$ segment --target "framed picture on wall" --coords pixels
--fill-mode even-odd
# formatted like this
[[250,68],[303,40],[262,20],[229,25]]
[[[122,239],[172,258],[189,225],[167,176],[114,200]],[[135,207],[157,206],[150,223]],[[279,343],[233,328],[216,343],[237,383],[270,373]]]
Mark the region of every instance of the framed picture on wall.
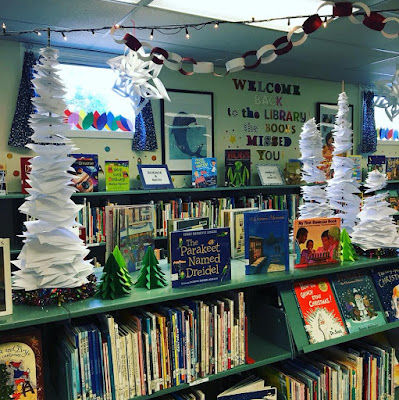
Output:
[[192,168],[192,158],[210,157],[214,157],[214,134],[213,111],[213,93],[183,90],[167,89],[171,102],[167,101],[161,100],[161,125],[162,129],[161,133],[162,145],[162,163],[167,165],[171,174],[191,174]]
[[[337,104],[329,103],[325,103],[317,102],[317,121],[320,125],[320,130],[322,137],[323,154],[324,160],[322,164],[322,168],[325,174],[327,180],[332,178],[332,172],[331,167],[333,147],[333,137],[332,133],[334,126],[335,119],[338,109]],[[350,112],[348,116],[350,124],[353,124],[353,105],[349,105]]]

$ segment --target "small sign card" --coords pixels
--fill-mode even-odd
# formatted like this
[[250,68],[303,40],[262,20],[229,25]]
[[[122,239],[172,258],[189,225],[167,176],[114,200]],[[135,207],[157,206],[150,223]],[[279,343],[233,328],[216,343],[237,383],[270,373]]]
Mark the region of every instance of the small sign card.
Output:
[[137,165],[142,184],[144,189],[153,189],[174,188],[169,171],[167,165],[145,165],[139,164]]
[[257,169],[260,180],[262,185],[282,185],[284,184],[284,180],[280,170],[279,166],[274,164],[257,164]]

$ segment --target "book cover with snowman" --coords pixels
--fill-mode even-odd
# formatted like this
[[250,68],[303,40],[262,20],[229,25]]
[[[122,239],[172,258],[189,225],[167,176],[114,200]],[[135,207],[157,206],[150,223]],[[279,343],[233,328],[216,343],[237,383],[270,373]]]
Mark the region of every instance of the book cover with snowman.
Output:
[[295,282],[293,287],[297,302],[305,325],[304,326],[309,338],[309,343],[313,344],[340,337],[347,334],[341,314],[330,284],[327,278],[323,277],[305,281]]
[[383,308],[385,312],[388,322],[394,322],[399,320],[399,269],[394,267],[386,268],[371,271],[371,275],[377,292]]
[[341,308],[341,311],[346,323],[349,333],[357,332],[363,330],[382,325],[386,323],[371,277],[365,271],[350,271],[352,272],[340,273],[331,279],[331,283],[336,295],[336,298]]

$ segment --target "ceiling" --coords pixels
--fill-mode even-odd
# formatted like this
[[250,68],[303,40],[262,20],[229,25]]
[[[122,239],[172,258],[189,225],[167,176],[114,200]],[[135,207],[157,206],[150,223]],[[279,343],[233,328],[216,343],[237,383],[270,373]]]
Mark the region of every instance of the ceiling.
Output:
[[[370,84],[376,80],[389,79],[394,73],[399,55],[399,39],[387,39],[379,32],[373,31],[362,25],[354,25],[345,17],[328,24],[327,29],[321,28],[311,35],[303,45],[296,47],[289,53],[279,57],[272,63],[258,67],[257,71],[268,73],[287,75],[364,84]],[[153,26],[171,24],[187,24],[206,21],[206,18],[149,7],[150,0],[141,0],[138,5],[126,4],[108,0],[1,0],[0,23],[6,22],[7,32],[38,29],[50,27],[55,29],[94,28],[119,24],[131,25],[133,20],[136,26]],[[249,50],[257,49],[266,44],[271,43],[284,34],[278,31],[245,25],[223,24],[216,30],[211,26],[207,26],[200,31],[190,30],[190,40],[186,39],[183,31],[176,35],[165,35],[155,32],[151,45],[161,47],[185,57],[191,57],[199,61],[212,61],[219,66],[223,66],[228,60],[239,56]],[[81,49],[94,56],[101,54],[107,57],[111,54],[122,54],[123,46],[116,44],[108,32],[102,31],[94,35],[89,32],[68,33],[68,40],[64,41],[60,33],[53,33],[51,37],[52,45],[60,48]],[[46,44],[46,35],[39,36],[31,33],[17,36],[0,36],[0,39],[13,40],[42,45]],[[363,0],[372,10],[399,9],[399,0]],[[149,41],[149,31],[136,30],[136,35],[140,40]],[[384,16],[394,16],[399,17],[399,13],[385,12]],[[267,15],[257,15],[257,19],[269,18]],[[269,2],[272,8],[274,0],[261,0]],[[398,24],[392,24],[392,28],[398,29]],[[68,50],[69,54],[79,52]],[[285,16],[290,15],[288,8]]]

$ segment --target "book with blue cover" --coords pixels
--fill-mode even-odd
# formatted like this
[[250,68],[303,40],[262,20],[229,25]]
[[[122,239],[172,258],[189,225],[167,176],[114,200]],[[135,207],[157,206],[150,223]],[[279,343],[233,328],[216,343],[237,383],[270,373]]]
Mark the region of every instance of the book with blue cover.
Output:
[[72,181],[78,192],[92,192],[98,191],[98,177],[99,171],[98,154],[69,154],[68,156],[76,159],[72,165],[75,171]]
[[171,233],[170,239],[171,261],[170,259],[172,287],[180,287],[195,284],[209,282],[223,282],[231,279],[230,250],[230,228],[216,228],[214,229],[191,230],[185,231],[176,231]]
[[216,158],[212,157],[206,157],[202,158],[192,158],[192,185],[197,188],[202,188],[217,187],[217,173]]
[[288,271],[289,267],[289,248],[288,225],[288,210],[264,210],[260,211],[244,212],[244,219],[245,249],[246,275],[261,273],[280,271]]
[[341,273],[337,274],[330,280],[347,327],[350,333],[366,330],[386,323],[371,277],[365,271],[350,271],[352,272]]
[[386,316],[389,322],[394,322],[399,320],[399,268],[392,267],[388,268],[385,268],[371,271],[371,275],[377,292]]

